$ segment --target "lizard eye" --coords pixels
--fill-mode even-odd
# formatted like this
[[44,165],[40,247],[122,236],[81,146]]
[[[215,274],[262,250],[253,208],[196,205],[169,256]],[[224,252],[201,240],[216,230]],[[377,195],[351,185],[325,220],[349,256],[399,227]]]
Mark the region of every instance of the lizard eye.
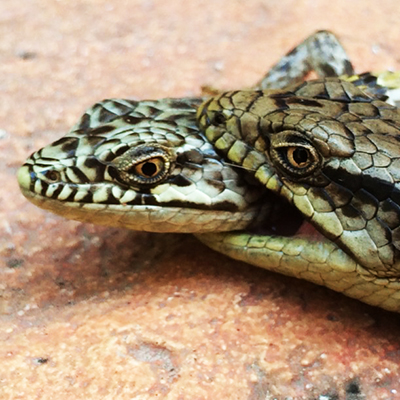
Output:
[[302,147],[288,147],[286,150],[286,155],[287,161],[292,167],[300,169],[308,167],[311,164],[312,160],[312,156],[309,149]]
[[145,179],[155,178],[159,175],[162,174],[165,169],[165,160],[161,157],[154,157],[135,165],[131,169],[131,173],[135,174]]
[[[162,181],[167,177],[175,160],[174,156],[169,148],[158,145],[141,145],[127,151],[112,162],[112,170],[116,171],[118,180],[119,180],[128,185],[153,185]],[[114,176],[114,173],[110,174]]]
[[271,159],[277,168],[293,178],[304,178],[310,175],[320,167],[321,163],[321,157],[312,143],[306,138],[298,132],[287,131],[283,131],[272,136],[270,152]]

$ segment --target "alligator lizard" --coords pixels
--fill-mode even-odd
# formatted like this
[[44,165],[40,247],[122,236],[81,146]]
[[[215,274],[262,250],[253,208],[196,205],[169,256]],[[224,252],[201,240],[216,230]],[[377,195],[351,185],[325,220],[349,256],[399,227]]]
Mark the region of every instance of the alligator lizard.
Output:
[[[166,99],[156,101],[106,100],[89,109],[67,135],[31,155],[18,172],[18,179],[23,195],[40,207],[72,219],[139,230],[166,232],[192,232],[212,248],[261,267],[319,283],[371,304],[400,312],[400,282],[395,260],[397,256],[396,238],[388,242],[387,233],[382,227],[370,234],[380,247],[388,245],[393,254],[392,258],[383,251],[381,264],[359,253],[359,245],[354,245],[351,213],[343,208],[350,203],[351,189],[333,189],[328,200],[322,190],[330,183],[315,177],[317,189],[311,191],[309,181],[300,177],[299,183],[286,180],[283,169],[272,163],[269,144],[277,135],[269,137],[263,130],[264,124],[273,126],[272,132],[282,131],[274,126],[283,122],[293,130],[302,123],[302,130],[315,129],[322,150],[314,150],[311,136],[303,144],[300,135],[287,139],[286,147],[293,153],[285,158],[316,174],[328,163],[325,157],[334,156],[333,167],[338,158],[353,172],[358,163],[352,157],[360,151],[352,144],[353,132],[345,125],[353,122],[352,117],[369,119],[372,115],[377,123],[391,120],[389,136],[379,131],[373,133],[379,136],[373,151],[382,146],[381,156],[373,165],[391,169],[390,175],[396,177],[394,144],[384,138],[396,138],[398,110],[385,102],[395,91],[398,78],[395,74],[353,76],[353,69],[343,49],[331,33],[320,32],[307,39],[275,65],[257,86],[257,90],[224,93],[214,98]],[[277,201],[277,195],[284,197],[301,211],[326,238],[311,239],[302,235],[289,237],[281,235],[280,219],[271,216],[287,214],[285,202]],[[352,204],[373,213],[369,220],[377,222],[387,212],[385,223],[395,232],[391,219],[397,220],[400,213],[395,206],[387,210],[388,203],[371,210],[369,198],[361,197]],[[326,79],[300,84],[311,69],[321,76],[346,76],[335,80]],[[225,231],[247,229],[252,226],[270,230],[269,235],[253,234],[247,232],[219,233]],[[344,231],[351,232],[342,241],[338,240],[338,217]],[[330,123],[318,128],[319,115],[329,115]],[[309,151],[312,162],[301,151],[296,153],[296,145]],[[274,150],[274,159],[281,160],[280,150]],[[348,174],[336,180],[352,181]],[[275,112],[276,119],[268,120],[267,114]]]

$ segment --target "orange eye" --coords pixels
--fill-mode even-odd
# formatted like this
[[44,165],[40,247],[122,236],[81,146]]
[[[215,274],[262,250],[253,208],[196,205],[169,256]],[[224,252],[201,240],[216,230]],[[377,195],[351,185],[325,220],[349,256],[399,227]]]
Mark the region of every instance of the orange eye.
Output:
[[270,135],[270,145],[269,152],[271,161],[278,170],[288,178],[296,180],[300,179],[304,182],[319,171],[323,161],[323,157],[319,153],[318,149],[309,137],[305,134],[301,132],[288,130],[284,130]]
[[312,161],[312,157],[309,150],[304,147],[288,147],[287,150],[286,157],[287,155],[287,160],[291,165],[292,167],[297,168],[305,168],[309,166]]
[[163,158],[159,157],[155,157],[135,165],[132,172],[146,179],[153,178],[162,173],[165,167],[165,163]]
[[110,168],[109,172],[111,177],[118,180],[122,183],[130,185],[143,185],[151,187],[167,178],[177,156],[172,152],[170,148],[157,144],[143,144],[130,149],[115,159]]

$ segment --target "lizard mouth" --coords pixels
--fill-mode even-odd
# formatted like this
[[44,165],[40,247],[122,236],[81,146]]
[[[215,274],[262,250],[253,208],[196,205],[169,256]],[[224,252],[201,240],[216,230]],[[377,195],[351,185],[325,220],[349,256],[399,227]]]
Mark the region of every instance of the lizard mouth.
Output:
[[269,213],[265,216],[255,220],[251,227],[247,231],[258,235],[277,236],[302,238],[306,238],[310,240],[317,241],[322,239],[326,240],[322,234],[309,222],[305,218],[298,209],[274,193],[268,191],[264,197],[270,205]]

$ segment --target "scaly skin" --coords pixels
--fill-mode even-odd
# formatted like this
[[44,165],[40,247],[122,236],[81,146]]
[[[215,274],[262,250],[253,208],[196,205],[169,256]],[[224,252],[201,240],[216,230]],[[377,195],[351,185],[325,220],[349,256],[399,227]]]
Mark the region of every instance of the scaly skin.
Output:
[[[378,250],[371,258],[363,256],[359,245],[340,243],[340,230],[346,231],[347,242],[352,240],[350,225],[353,221],[360,223],[360,218],[347,218],[332,211],[332,205],[342,208],[347,204],[332,202],[321,196],[321,189],[308,191],[300,184],[283,185],[280,174],[275,176],[262,138],[256,143],[248,138],[259,134],[258,127],[254,126],[254,117],[247,119],[246,109],[236,120],[247,122],[230,138],[241,146],[218,145],[224,154],[225,160],[199,129],[196,120],[197,109],[204,99],[165,99],[153,101],[108,100],[98,103],[88,110],[66,136],[31,155],[18,172],[18,180],[23,194],[37,206],[66,217],[83,221],[138,230],[162,232],[207,232],[198,236],[211,247],[255,265],[322,284],[371,304],[400,312],[398,274],[386,253]],[[356,76],[345,52],[335,37],[330,32],[318,32],[307,39],[280,60],[257,85],[258,89],[282,89],[302,82],[309,71],[314,70],[322,77],[339,76],[360,88],[361,97],[373,96],[376,102],[380,99],[379,112],[395,114],[382,100],[395,104],[399,83],[399,74],[374,75],[369,73]],[[306,237],[256,236],[246,232],[214,233],[244,229],[262,224],[277,233],[287,212],[282,201],[277,201],[272,191],[282,195],[301,209],[320,231],[330,237],[310,240]],[[329,97],[315,99],[316,93],[305,93],[306,97],[311,97],[317,110],[309,103],[302,105],[300,113],[291,107],[285,99],[268,101],[257,109],[256,118],[262,121],[269,106],[279,108],[279,100],[287,107],[278,116],[289,110],[286,122],[294,126],[305,122],[310,125],[321,104],[328,117],[335,120],[343,110],[343,99],[337,102],[328,89]],[[324,151],[342,152],[345,157],[351,157],[351,139],[345,121],[337,122],[338,134],[334,132],[335,127],[328,124],[317,131]],[[360,102],[355,97],[346,106],[357,107],[360,114],[371,112],[371,101]],[[243,103],[254,104],[257,96],[268,98],[262,91],[243,95]],[[217,104],[225,109],[234,98],[233,115],[239,110],[236,93],[226,96],[229,103]],[[363,234],[368,245],[377,240],[379,249],[384,248],[377,237]],[[324,142],[323,129],[328,129],[331,139]],[[395,246],[385,243],[386,249],[396,254]],[[321,81],[324,88],[332,86],[332,81]],[[298,92],[291,103],[304,96]],[[383,229],[375,219],[379,235]],[[208,113],[203,106],[201,119]],[[334,200],[338,194],[328,193]],[[234,167],[243,162],[244,168]],[[241,149],[247,154],[244,161]],[[212,134],[210,141],[218,139]],[[381,125],[381,118],[374,118]],[[227,124],[227,131],[234,127]],[[361,232],[369,232],[368,226]],[[200,120],[203,127],[207,121]],[[387,148],[393,145],[385,142]],[[324,187],[325,194],[330,191]]]
[[[270,205],[266,202],[261,202],[262,191],[249,185],[234,168],[224,163],[197,128],[196,121],[196,110],[202,99],[168,99],[141,102],[114,99],[98,103],[88,110],[66,136],[31,155],[17,173],[22,193],[37,206],[71,219],[111,226],[154,232],[215,232],[246,228],[255,219],[261,218]],[[160,174],[153,178],[138,170],[144,166],[150,169],[156,165],[153,160],[160,162]]]
[[207,138],[226,159],[248,170],[263,186],[282,197],[293,206],[328,240],[324,242],[314,242],[302,237],[288,237],[246,235],[238,236],[223,235],[203,238],[208,245],[220,251],[253,264],[319,283],[371,304],[400,312],[400,113],[399,109],[365,92],[350,82],[335,77],[301,83],[282,90],[239,91],[223,93],[205,102],[198,110],[199,127],[205,132]]

